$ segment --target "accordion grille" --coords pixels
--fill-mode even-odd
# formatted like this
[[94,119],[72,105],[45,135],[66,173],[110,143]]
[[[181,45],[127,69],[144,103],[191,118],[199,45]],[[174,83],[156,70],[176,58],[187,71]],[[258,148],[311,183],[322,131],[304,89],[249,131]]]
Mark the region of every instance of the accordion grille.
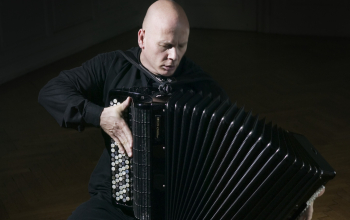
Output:
[[141,219],[151,219],[151,198],[150,194],[151,188],[151,174],[150,165],[151,161],[150,148],[150,110],[145,109],[131,108],[133,112],[134,117],[132,121],[132,131],[134,143],[134,154],[133,158],[134,178],[134,213],[136,218]]

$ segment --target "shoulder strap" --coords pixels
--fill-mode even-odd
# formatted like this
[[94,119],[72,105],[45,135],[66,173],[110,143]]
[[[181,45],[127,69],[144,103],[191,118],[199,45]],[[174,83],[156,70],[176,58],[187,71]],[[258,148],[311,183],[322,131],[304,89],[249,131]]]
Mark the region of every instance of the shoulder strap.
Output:
[[174,77],[168,78],[162,77],[158,77],[145,68],[142,64],[136,62],[132,57],[128,55],[129,51],[124,52],[120,50],[117,52],[119,52],[132,64],[137,68],[155,81],[159,83],[159,84],[158,88],[161,93],[163,93],[167,94],[171,92],[173,87],[176,87],[181,85],[203,81],[213,81],[211,77],[207,76],[203,76],[202,72],[198,72],[184,76],[177,77],[176,80]]

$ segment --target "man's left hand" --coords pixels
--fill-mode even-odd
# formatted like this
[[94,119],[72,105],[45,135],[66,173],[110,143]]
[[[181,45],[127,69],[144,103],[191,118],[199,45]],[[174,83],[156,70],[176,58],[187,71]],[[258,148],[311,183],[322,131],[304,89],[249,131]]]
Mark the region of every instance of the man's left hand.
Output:
[[[312,202],[309,206],[304,212],[298,219],[299,220],[310,220],[312,219],[313,211],[313,203],[315,202]],[[317,197],[319,197],[323,195],[325,191],[325,189],[324,187],[322,191],[321,191]]]

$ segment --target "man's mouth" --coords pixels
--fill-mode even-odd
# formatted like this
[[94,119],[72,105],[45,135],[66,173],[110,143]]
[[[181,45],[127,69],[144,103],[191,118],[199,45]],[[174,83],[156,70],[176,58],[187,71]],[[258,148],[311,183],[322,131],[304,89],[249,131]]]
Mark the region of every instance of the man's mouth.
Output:
[[176,67],[173,65],[164,65],[163,68],[164,70],[169,71],[174,69]]

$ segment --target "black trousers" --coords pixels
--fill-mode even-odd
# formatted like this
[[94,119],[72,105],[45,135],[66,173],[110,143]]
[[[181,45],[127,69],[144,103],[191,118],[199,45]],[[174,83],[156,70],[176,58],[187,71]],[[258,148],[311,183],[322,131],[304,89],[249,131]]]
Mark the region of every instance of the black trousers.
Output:
[[80,205],[72,214],[68,219],[69,220],[134,220],[134,218],[128,216],[123,213],[120,209],[116,208],[111,204],[95,196],[93,197],[92,197],[86,202]]
[[77,207],[77,208],[67,220],[134,220],[135,218],[131,217],[126,214],[121,210],[117,208],[112,204],[111,195],[111,180],[110,161],[110,157],[108,153],[105,148],[102,154],[90,178],[89,185],[89,192],[91,196],[90,200],[84,203]]

